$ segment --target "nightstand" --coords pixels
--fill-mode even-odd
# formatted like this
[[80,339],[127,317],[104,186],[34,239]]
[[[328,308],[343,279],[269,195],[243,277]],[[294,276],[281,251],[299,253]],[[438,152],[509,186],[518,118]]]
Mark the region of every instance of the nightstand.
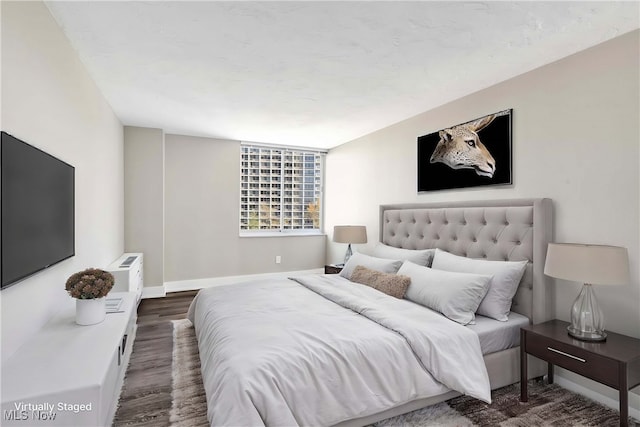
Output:
[[344,266],[343,264],[341,265],[332,264],[328,265],[325,265],[324,269],[324,273],[327,274],[339,274],[342,270]]
[[[548,375],[549,383],[553,383],[553,366],[556,365],[613,388],[619,391],[620,415],[620,426],[628,426],[628,390],[640,384],[640,340],[607,331],[607,340],[603,342],[588,342],[575,339],[566,334],[568,323],[560,320],[554,320],[539,324],[521,327],[520,355],[521,359],[521,379],[527,378],[527,353],[548,362]],[[528,397],[526,380],[521,380],[521,401],[526,402]]]

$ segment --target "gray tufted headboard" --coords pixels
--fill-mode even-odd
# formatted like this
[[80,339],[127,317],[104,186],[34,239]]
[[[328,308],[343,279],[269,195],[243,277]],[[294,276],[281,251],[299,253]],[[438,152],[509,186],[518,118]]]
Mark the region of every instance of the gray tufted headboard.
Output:
[[543,273],[547,244],[552,241],[552,203],[550,199],[518,199],[489,201],[386,205],[380,205],[380,240],[386,245],[408,249],[418,249],[439,248],[458,255],[473,258],[510,261],[529,260],[528,265],[512,305],[512,310],[530,318],[535,325],[552,318],[553,304],[549,281]]

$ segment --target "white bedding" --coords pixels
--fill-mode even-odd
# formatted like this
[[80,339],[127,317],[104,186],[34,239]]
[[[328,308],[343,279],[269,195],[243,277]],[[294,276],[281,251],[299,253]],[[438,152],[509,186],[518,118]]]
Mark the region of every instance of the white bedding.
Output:
[[511,312],[508,317],[507,321],[500,321],[476,314],[475,325],[467,325],[467,328],[474,331],[478,335],[481,347],[482,353],[484,355],[500,351],[519,346],[520,340],[520,328],[530,324],[529,318],[518,313]]
[[213,425],[331,425],[347,420],[374,414],[419,398],[442,394],[452,388],[490,403],[490,386],[477,335],[473,331],[408,301],[396,299],[363,285],[354,284],[336,275],[299,277],[304,286],[290,280],[274,280],[212,288],[200,292],[190,307],[189,317],[195,326],[200,353],[203,380],[207,396],[209,421]]

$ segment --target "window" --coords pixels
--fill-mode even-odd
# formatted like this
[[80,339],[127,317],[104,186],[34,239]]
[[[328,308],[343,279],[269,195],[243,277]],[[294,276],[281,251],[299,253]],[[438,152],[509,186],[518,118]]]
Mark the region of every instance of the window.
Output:
[[240,228],[241,234],[272,232],[321,232],[321,217],[324,152],[310,149],[250,144],[241,144],[241,189]]

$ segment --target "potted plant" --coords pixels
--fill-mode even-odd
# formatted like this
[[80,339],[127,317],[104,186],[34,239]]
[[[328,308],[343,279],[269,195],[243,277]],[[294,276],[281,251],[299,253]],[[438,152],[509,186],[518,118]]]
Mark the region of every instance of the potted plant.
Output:
[[90,325],[102,322],[106,317],[105,297],[112,288],[114,284],[114,278],[111,273],[98,269],[90,268],[71,275],[66,282],[65,288],[71,297],[76,298],[76,322],[80,325]]

